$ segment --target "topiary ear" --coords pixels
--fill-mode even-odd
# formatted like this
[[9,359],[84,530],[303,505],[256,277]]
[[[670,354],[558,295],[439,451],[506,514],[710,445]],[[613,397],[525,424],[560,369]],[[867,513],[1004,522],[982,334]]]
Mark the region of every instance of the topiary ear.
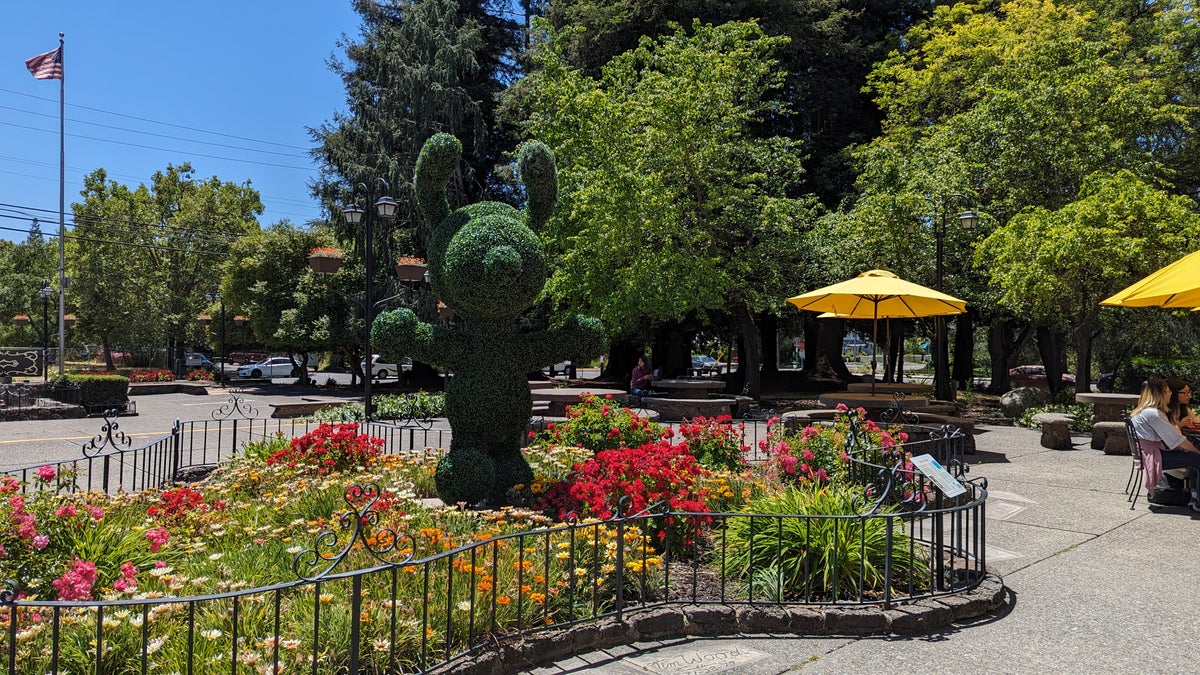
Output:
[[557,187],[555,162],[551,150],[541,142],[534,141],[524,145],[519,154],[519,166],[522,179],[526,187],[527,197],[527,217],[529,228],[536,232],[542,228],[553,213],[557,198]]
[[418,157],[415,169],[415,189],[418,207],[431,230],[436,228],[450,213],[449,205],[446,193],[446,188],[460,160],[462,148],[458,139],[448,133],[439,133],[427,139]]

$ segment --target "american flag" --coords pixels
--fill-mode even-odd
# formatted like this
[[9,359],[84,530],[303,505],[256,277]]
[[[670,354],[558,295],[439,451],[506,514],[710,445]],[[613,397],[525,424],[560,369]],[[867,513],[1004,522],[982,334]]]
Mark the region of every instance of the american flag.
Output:
[[36,79],[63,79],[62,47],[33,57],[25,61],[26,66]]

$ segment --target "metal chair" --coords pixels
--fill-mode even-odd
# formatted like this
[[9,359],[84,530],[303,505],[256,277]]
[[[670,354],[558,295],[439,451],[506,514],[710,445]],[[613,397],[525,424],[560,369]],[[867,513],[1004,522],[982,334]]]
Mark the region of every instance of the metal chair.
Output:
[[1131,472],[1126,487],[1127,499],[1131,504],[1130,509],[1134,510],[1143,480],[1144,469],[1137,435],[1130,417],[1126,415],[1123,419],[1125,424],[1130,446],[1132,458]]

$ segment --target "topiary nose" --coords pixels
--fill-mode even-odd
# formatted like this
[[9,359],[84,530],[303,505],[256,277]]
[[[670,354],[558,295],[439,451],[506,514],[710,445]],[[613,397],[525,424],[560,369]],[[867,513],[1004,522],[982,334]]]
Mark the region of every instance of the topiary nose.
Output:
[[493,286],[510,284],[520,274],[522,267],[521,255],[511,246],[498,246],[491,249],[486,255],[483,261],[485,279]]

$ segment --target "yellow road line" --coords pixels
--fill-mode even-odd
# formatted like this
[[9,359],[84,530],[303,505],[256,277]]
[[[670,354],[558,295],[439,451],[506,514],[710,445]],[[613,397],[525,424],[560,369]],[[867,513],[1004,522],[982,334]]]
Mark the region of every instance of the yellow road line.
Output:
[[[0,445],[6,444],[27,443],[33,442],[54,441],[89,440],[97,435],[88,435],[86,436],[62,437],[34,438],[22,439],[0,440]],[[158,436],[166,436],[171,432],[145,432],[143,433],[126,433],[125,437]]]

